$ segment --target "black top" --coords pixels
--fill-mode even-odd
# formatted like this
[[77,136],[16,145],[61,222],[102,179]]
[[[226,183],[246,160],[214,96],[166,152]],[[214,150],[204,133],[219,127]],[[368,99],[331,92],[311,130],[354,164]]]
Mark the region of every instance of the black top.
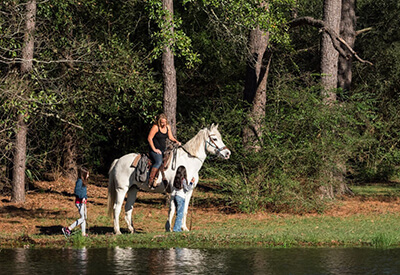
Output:
[[161,132],[159,128],[158,127],[158,132],[154,135],[153,140],[153,141],[155,148],[160,150],[163,152],[165,151],[166,147],[166,140],[168,137],[168,128],[167,126],[167,131],[165,134]]

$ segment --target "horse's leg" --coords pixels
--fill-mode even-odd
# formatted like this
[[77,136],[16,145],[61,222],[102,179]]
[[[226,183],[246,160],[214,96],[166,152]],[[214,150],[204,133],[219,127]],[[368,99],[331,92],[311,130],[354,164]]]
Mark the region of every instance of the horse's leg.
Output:
[[173,199],[175,197],[171,196],[170,197],[170,203],[168,219],[165,225],[165,229],[167,233],[168,232],[172,231],[172,222],[175,212],[176,208],[175,203]]
[[187,218],[188,208],[193,191],[193,189],[186,194],[184,213],[182,223],[182,230],[185,231],[189,231],[186,224]]
[[127,191],[127,187],[125,190],[125,188],[123,189],[117,189],[116,192],[116,199],[114,205],[114,233],[118,235],[121,234],[120,229],[119,221],[119,217],[121,212],[122,205],[124,201],[125,195]]
[[136,200],[138,190],[136,186],[132,186],[128,191],[127,202],[126,200],[125,209],[125,220],[127,223],[129,231],[133,234],[135,232],[132,221],[132,216],[133,206]]

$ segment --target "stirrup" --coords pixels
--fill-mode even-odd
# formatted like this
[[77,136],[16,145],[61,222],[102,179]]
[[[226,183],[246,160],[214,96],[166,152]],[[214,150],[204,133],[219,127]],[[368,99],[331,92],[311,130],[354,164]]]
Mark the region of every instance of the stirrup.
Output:
[[156,180],[154,180],[154,181],[150,188],[153,190],[159,186],[160,185],[156,183]]
[[148,185],[151,190],[155,190],[154,189],[159,186],[156,182],[157,181],[157,177],[155,177],[153,181],[152,180],[151,184],[149,180],[149,185]]

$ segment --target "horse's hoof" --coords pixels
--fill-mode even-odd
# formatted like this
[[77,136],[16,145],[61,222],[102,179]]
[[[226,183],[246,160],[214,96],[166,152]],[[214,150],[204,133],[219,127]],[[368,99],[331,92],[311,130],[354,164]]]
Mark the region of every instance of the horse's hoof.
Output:
[[166,232],[171,232],[171,227],[169,221],[167,221],[165,225],[165,228]]
[[123,234],[119,231],[114,233],[116,234],[114,235],[121,235]]

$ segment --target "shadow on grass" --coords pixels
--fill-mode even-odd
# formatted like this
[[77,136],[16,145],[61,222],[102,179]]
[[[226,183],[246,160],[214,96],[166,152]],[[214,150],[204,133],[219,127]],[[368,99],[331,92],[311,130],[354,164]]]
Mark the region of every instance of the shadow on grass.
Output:
[[29,209],[29,210],[23,207],[19,207],[12,205],[8,205],[10,206],[5,206],[1,208],[0,209],[0,215],[5,214],[11,217],[20,217],[30,219],[38,219],[36,218],[44,217],[48,218],[52,216],[56,217],[60,215],[65,215],[66,211],[57,211],[42,209],[34,209],[36,210]]
[[[37,226],[35,227],[39,229],[40,233],[39,235],[49,235],[47,236],[56,235],[63,235],[62,228],[64,227],[60,225],[55,225],[53,226]],[[89,227],[89,234],[104,235],[109,235],[113,234],[113,227],[97,226],[92,226],[94,227]],[[135,229],[135,234],[141,234],[145,233],[142,229],[138,228],[140,229]],[[121,233],[124,234],[130,234],[130,233],[127,229],[121,228]],[[75,231],[77,230],[73,230],[73,232]]]

